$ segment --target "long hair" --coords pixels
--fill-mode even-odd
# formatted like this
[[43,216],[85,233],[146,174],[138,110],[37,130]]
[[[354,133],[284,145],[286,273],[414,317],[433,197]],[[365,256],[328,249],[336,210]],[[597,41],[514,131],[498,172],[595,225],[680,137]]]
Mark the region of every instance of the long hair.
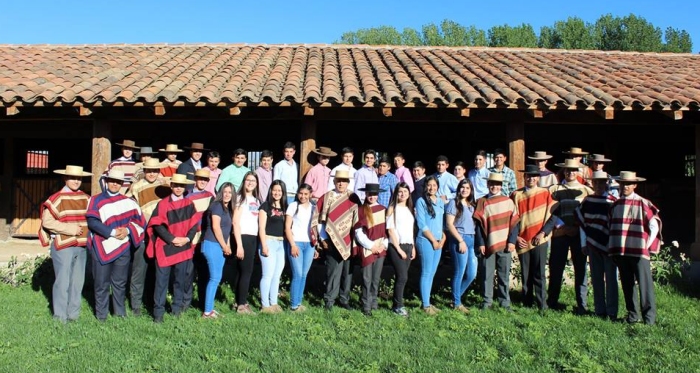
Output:
[[455,199],[455,206],[457,211],[455,215],[455,220],[459,219],[463,212],[463,208],[462,199],[460,195],[460,191],[463,186],[468,184],[470,188],[470,194],[466,199],[467,205],[473,208],[476,204],[474,194],[474,187],[469,179],[465,178],[458,183],[457,189],[457,193]]
[[281,187],[282,195],[280,199],[280,205],[282,212],[286,212],[288,206],[287,202],[286,193],[287,195],[286,189],[286,185],[283,180],[277,179],[278,180],[273,180],[271,184],[269,189],[268,194],[266,201],[269,203],[271,208],[272,208],[273,199],[272,195],[272,191],[273,187],[278,185]]
[[243,178],[237,194],[237,201],[236,205],[239,205],[245,202],[246,198],[246,193],[245,188],[246,178],[251,175],[255,177],[256,182],[256,186],[252,192],[252,196],[259,200],[260,200],[259,191],[259,181],[258,177],[256,173],[252,171],[248,171]]
[[298,196],[298,192],[302,190],[308,190],[309,194],[313,193],[313,189],[310,184],[304,183],[303,183],[298,186],[297,193],[294,198],[295,198],[294,202],[297,202],[296,208],[294,213],[293,216],[296,216],[297,214],[301,203]]
[[428,194],[428,191],[427,184],[432,180],[436,182],[438,188],[439,190],[439,180],[434,175],[430,175],[425,178],[424,187],[422,198],[424,199],[428,213],[431,217],[431,218],[435,218],[436,217],[436,213],[431,200]]
[[394,223],[396,223],[396,213],[395,213],[398,202],[398,193],[400,188],[406,188],[409,192],[409,196],[405,203],[412,216],[414,213],[413,198],[411,198],[410,191],[408,184],[402,181],[402,182],[397,183],[389,203],[387,211],[387,216],[390,210],[391,211],[394,219]]
[[[213,205],[217,203],[221,203],[225,212],[232,218],[233,213],[233,209],[231,205],[233,200],[233,196],[234,190],[233,184],[229,182],[224,182],[220,187],[218,192],[217,192],[213,203],[211,204]],[[224,189],[228,187],[231,189],[232,196],[232,200],[227,203],[226,204],[223,200]]]
[[362,206],[364,214],[368,222],[368,228],[374,225],[373,214],[371,207],[371,205],[368,198],[365,198],[365,200]]

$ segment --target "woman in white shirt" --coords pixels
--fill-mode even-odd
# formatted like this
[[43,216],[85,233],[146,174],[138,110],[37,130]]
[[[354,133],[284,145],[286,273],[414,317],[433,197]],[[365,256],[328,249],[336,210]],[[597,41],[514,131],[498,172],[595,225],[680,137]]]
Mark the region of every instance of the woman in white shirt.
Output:
[[254,172],[250,171],[244,175],[242,183],[238,190],[233,217],[233,227],[236,250],[237,265],[238,269],[237,274],[236,304],[238,313],[247,314],[254,314],[247,301],[252,273],[254,265],[255,254],[258,246],[258,237],[259,225],[258,218],[260,205],[257,175]]
[[407,282],[410,263],[416,256],[414,228],[415,230],[415,218],[413,214],[414,208],[409,187],[405,182],[399,182],[396,186],[387,210],[387,216],[386,227],[388,231],[390,243],[388,253],[393,265],[395,272],[395,279],[392,309],[394,313],[406,317],[408,314],[403,304],[403,298],[405,286]]
[[307,275],[310,269],[313,259],[318,258],[319,254],[314,248],[316,239],[315,235],[311,228],[311,223],[314,207],[310,202],[312,190],[310,184],[302,183],[298,188],[295,200],[288,207],[285,215],[285,234],[286,238],[289,243],[288,250],[288,256],[292,274],[290,289],[290,309],[294,312],[302,312],[306,310],[306,307],[302,305],[303,294],[305,288]]

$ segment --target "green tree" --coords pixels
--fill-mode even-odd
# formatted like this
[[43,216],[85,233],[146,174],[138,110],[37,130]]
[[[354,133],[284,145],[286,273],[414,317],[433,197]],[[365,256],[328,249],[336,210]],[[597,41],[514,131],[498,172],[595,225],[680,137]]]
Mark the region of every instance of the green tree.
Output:
[[423,41],[419,32],[412,28],[405,28],[400,36],[402,40],[401,45],[416,46],[423,45]]
[[438,26],[434,23],[430,23],[423,26],[422,29],[422,35],[423,45],[440,46],[444,45],[444,38]]
[[538,45],[538,39],[531,25],[524,23],[518,26],[508,26],[510,25],[494,26],[488,30],[488,45],[492,47],[523,47],[536,48]]
[[487,46],[486,33],[482,30],[478,29],[473,26],[467,27],[450,20],[445,20],[440,24],[442,32],[444,45],[451,46]]
[[675,28],[669,27],[665,30],[664,37],[665,42],[662,50],[665,52],[682,53],[690,53],[692,50],[692,42],[690,36],[687,31],[683,30],[679,30]]
[[402,44],[402,35],[396,28],[389,26],[381,26],[376,28],[361,29],[354,32],[347,32],[342,35],[340,41],[337,43],[344,44],[357,44],[380,45],[398,45]]
[[654,26],[645,19],[632,14],[621,18],[606,14],[598,19],[595,24],[595,32],[598,39],[597,49],[604,50],[638,51],[647,52],[661,52],[663,48],[660,28]]
[[556,21],[553,27],[545,26],[541,28],[538,46],[543,48],[560,49],[592,49],[596,48],[596,34],[593,25],[585,23],[581,18],[575,17],[570,17],[565,21]]

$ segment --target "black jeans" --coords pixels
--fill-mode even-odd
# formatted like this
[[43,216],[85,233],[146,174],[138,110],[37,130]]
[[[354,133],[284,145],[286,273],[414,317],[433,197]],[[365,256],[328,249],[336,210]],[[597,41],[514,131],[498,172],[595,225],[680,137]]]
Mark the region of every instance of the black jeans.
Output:
[[242,234],[241,238],[244,254],[244,258],[241,260],[236,259],[237,267],[237,277],[236,300],[237,305],[244,305],[248,303],[247,299],[249,293],[250,283],[254,268],[254,262],[258,244],[258,237],[256,236]]
[[411,255],[413,248],[413,244],[400,244],[400,247],[407,255],[406,259],[402,259],[395,247],[390,245],[388,252],[391,261],[394,268],[395,276],[395,280],[393,292],[393,308],[400,308],[404,306],[404,293],[406,284],[408,280],[408,273],[411,262]]

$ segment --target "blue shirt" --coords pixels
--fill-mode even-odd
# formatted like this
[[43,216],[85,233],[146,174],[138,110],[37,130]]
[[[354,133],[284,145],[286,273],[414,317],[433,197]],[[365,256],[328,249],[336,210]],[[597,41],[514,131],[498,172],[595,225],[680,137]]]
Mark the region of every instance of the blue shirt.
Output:
[[[459,218],[455,218],[454,223],[453,223],[458,232],[462,235],[473,235],[475,232],[475,227],[474,222],[472,217],[474,210],[474,206],[469,206],[462,204],[463,209]],[[446,206],[445,213],[456,217],[457,213],[456,202],[455,200],[450,200],[449,204]]]
[[386,208],[388,208],[391,197],[395,188],[398,183],[398,179],[392,172],[388,172],[384,175],[379,175],[378,177],[380,189],[385,189],[385,192],[380,192],[378,196],[378,203]]
[[232,225],[232,217],[225,211],[221,201],[214,201],[210,206],[205,220],[204,235],[203,240],[218,243],[212,228],[212,220],[211,216],[215,215],[221,218],[220,224],[223,237],[225,241],[231,235]]
[[426,238],[423,233],[425,231],[430,231],[433,236],[436,240],[441,240],[442,238],[444,227],[443,225],[445,209],[445,202],[439,197],[436,202],[432,204],[435,212],[435,218],[431,217],[428,212],[426,202],[424,198],[419,198],[416,205],[416,220],[419,231],[418,236]]
[[478,170],[476,169],[471,169],[468,173],[468,178],[471,182],[473,186],[474,191],[473,192],[476,200],[488,194],[487,178],[491,172],[485,167]]
[[438,197],[445,195],[448,200],[455,198],[458,182],[457,178],[452,174],[448,172],[444,172],[441,174],[436,172],[434,175],[438,180],[439,187],[437,193]]

